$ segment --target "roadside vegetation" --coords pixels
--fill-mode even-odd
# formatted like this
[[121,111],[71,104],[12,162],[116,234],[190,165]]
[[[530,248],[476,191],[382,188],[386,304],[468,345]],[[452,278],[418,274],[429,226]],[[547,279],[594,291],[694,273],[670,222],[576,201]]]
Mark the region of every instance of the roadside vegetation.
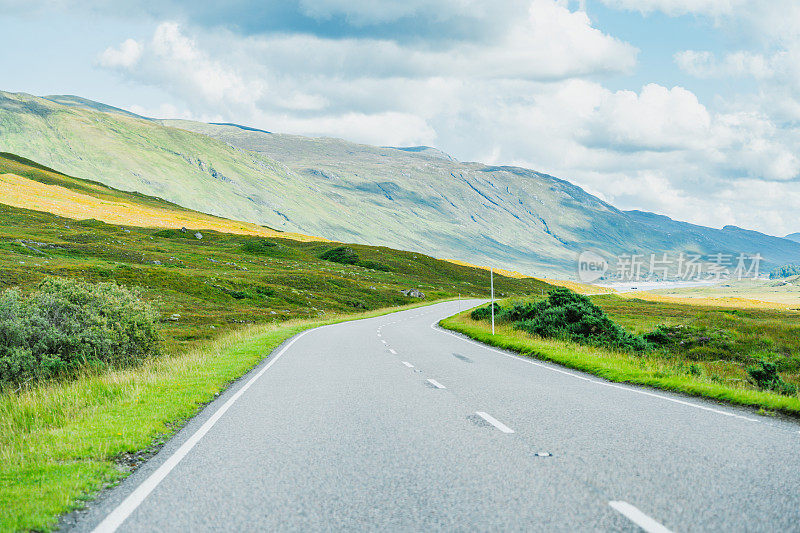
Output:
[[0,295],[0,388],[20,388],[44,379],[58,377],[66,378],[88,368],[120,368],[134,364],[159,353],[160,341],[157,312],[154,307],[140,298],[137,291],[124,288],[112,282],[93,284],[56,278],[51,278],[39,284],[35,291],[25,297],[19,290],[11,289]]
[[611,295],[599,295],[588,298],[559,288],[552,291],[549,296],[514,299],[496,305],[497,334],[493,337],[487,318],[491,311],[487,306],[441,321],[444,327],[460,332],[486,343],[596,374],[611,380],[642,384],[800,416],[800,312],[766,309],[743,309],[639,300]]

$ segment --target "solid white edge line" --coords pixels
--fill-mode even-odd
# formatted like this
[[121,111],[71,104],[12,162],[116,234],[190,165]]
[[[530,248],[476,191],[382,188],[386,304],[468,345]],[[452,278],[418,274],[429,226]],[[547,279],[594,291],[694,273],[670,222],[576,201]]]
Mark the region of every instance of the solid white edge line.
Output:
[[433,379],[427,379],[428,382],[435,387],[439,389],[446,389],[446,387],[437,381]]
[[632,388],[609,382],[605,382],[579,375],[569,371],[560,369],[517,355],[510,354],[493,348],[487,345],[437,327],[439,321],[432,323],[430,328],[441,333],[450,335],[461,340],[481,347],[489,351],[526,363],[589,382],[599,385],[615,388],[664,400],[683,405],[711,412],[752,422],[758,422],[758,420],[741,415],[712,408],[646,391]]
[[476,411],[476,414],[492,425],[499,430],[504,433],[514,433],[514,430],[513,430],[487,413],[480,411]]
[[414,365],[409,362],[403,361],[402,364],[409,368],[414,368]]
[[240,389],[232,396],[183,444],[154,472],[148,477],[129,495],[97,526],[93,529],[93,533],[107,533],[114,532],[136,509],[146,498],[208,432],[234,403],[297,341],[312,330],[306,330],[295,337],[275,355],[270,358],[269,362]]
[[647,515],[631,504],[624,501],[610,501],[609,505],[618,512],[627,518],[647,533],[671,533],[670,530]]

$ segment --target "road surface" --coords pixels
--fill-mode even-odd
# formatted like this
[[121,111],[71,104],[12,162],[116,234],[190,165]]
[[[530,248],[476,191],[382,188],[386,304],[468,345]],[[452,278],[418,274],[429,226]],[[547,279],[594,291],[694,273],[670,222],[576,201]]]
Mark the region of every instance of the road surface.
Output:
[[500,352],[434,327],[434,323],[473,302],[448,302],[380,317],[318,328],[290,340],[197,416],[150,461],[84,512],[73,528],[78,531],[361,530],[400,531],[442,530],[665,531],[800,531],[800,425],[693,398],[606,382],[596,377]]

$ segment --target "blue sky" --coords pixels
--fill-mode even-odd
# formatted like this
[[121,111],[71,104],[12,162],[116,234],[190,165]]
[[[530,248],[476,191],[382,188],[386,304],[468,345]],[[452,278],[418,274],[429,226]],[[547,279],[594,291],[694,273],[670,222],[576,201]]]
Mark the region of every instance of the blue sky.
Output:
[[795,213],[800,204],[800,31],[800,3],[790,0],[516,0],[489,3],[472,0],[302,0],[275,2],[180,2],[172,0],[116,3],[0,0],[0,30],[7,45],[0,48],[0,90],[38,94],[75,94],[151,116],[239,122],[273,131],[334,136],[377,145],[434,145],[463,160],[523,165],[573,181],[621,208],[648,210],[711,226],[733,224],[779,235],[800,230]]

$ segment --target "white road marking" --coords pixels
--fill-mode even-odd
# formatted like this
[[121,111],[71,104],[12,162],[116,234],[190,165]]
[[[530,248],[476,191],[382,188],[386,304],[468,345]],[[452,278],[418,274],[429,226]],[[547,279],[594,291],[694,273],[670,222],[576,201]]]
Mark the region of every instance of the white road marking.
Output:
[[234,403],[297,341],[312,330],[306,330],[295,337],[285,347],[272,357],[266,365],[232,396],[183,444],[154,472],[148,477],[103,520],[98,526],[94,528],[93,533],[109,533],[114,532],[179,463],[212,428]]
[[393,354],[393,355],[397,355],[397,352],[393,349],[389,349],[389,352]]
[[601,381],[576,374],[572,372],[553,367],[518,355],[509,354],[473,340],[442,329],[437,327],[439,321],[432,323],[430,328],[441,333],[447,334],[466,342],[477,345],[489,351],[526,363],[579,379],[599,385],[615,388],[660,399],[679,404],[711,412],[752,422],[758,422],[758,420],[741,415],[724,411],[661,395],[608,382]]
[[485,412],[477,411],[476,414],[495,427],[504,433],[514,433],[514,430],[513,430],[504,424]]
[[387,341],[386,340],[382,340],[380,341],[384,344],[387,344]]
[[664,526],[642,512],[634,506],[624,501],[612,501],[608,503],[614,509],[623,515],[647,533],[672,533],[669,529]]
[[435,387],[439,389],[445,389],[446,387],[437,381],[433,379],[427,379],[428,382]]
[[414,368],[414,365],[408,362],[404,361],[403,360],[402,364],[409,368]]

